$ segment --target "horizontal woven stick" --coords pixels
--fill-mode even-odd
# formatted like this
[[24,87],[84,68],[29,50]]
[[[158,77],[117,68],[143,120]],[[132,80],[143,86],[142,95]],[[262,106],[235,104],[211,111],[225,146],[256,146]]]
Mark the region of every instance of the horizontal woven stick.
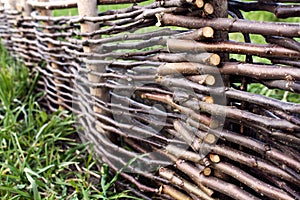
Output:
[[123,53],[122,57],[121,55],[120,57],[124,59],[128,59],[141,60],[139,61],[145,60],[149,60],[163,62],[188,62],[205,63],[209,65],[213,65],[216,66],[220,64],[220,60],[221,60],[220,56],[218,54],[210,53],[190,54],[192,53],[173,53],[175,54],[169,53],[156,53],[155,55],[141,56],[136,56],[133,54],[127,53]]
[[[215,145],[210,145],[205,147],[201,140],[198,140],[195,136],[190,134],[188,130],[182,126],[182,122],[176,121],[174,123],[174,127],[179,134],[173,131],[169,132],[174,136],[184,138],[187,144],[189,144],[196,152],[200,152],[200,148],[202,148],[201,152],[204,152],[203,149],[209,149],[207,150],[226,157],[230,159],[253,168],[258,168],[256,169],[262,170],[268,173],[284,179],[295,184],[299,184],[300,182],[292,176],[283,170],[273,165],[269,164],[265,161],[255,156],[249,155],[243,152],[232,149],[225,146]],[[178,158],[186,159],[194,162],[198,162],[201,160],[201,156],[185,150],[181,150],[175,147],[170,147],[165,150],[170,153],[174,155]],[[213,162],[219,162],[219,156],[215,155],[211,158]]]
[[165,168],[160,168],[159,171],[159,175],[164,178],[165,178],[174,184],[181,187],[189,193],[192,193],[199,197],[200,199],[207,200],[213,200],[213,199],[195,185],[182,178],[175,174],[175,172]]
[[268,108],[274,109],[275,107],[278,111],[279,110],[290,113],[296,113],[300,114],[300,105],[296,103],[285,102],[272,98],[271,98],[258,94],[249,93],[244,91],[241,91],[231,88],[227,90],[226,91],[225,93],[227,97],[243,101],[247,101],[247,102],[259,105],[263,107]]
[[133,21],[138,21],[147,17],[154,17],[157,13],[164,12],[172,12],[177,9],[176,7],[172,7],[168,8],[158,7],[159,8],[147,9],[142,9],[134,10],[129,12],[112,14],[98,16],[92,17],[84,16],[80,16],[74,19],[69,20],[68,23],[71,24],[81,22],[103,22],[111,20],[115,20],[119,19],[130,18],[130,17],[136,19]]
[[263,81],[261,82],[269,88],[276,88],[300,94],[300,82],[289,81],[283,80],[274,80],[270,81]]
[[284,67],[273,65],[248,64],[244,63],[237,63],[227,62],[222,65],[220,69],[220,72],[226,74],[242,76],[248,76],[259,80],[274,79],[280,79],[290,81],[296,80],[300,80],[300,69],[296,68],[292,68]]
[[191,31],[181,33],[181,34],[174,35],[170,38],[174,38],[183,39],[200,41],[206,39],[213,38],[214,34],[214,30],[210,27],[204,27],[202,28],[201,28]]
[[210,66],[211,65],[197,63],[189,62],[181,62],[179,63],[164,63],[157,68],[157,74],[162,76],[169,75],[174,75],[178,74],[183,75],[194,75],[213,74],[220,73],[218,68]]
[[113,25],[106,28],[101,29],[93,32],[78,34],[76,35],[89,36],[93,36],[97,35],[106,34],[110,35],[112,34],[123,33],[126,31],[135,31],[146,26],[153,26],[155,23],[155,19],[150,18],[148,19],[143,19],[137,20],[133,22],[128,24],[118,25]]
[[283,191],[277,188],[265,183],[254,177],[250,175],[244,171],[230,164],[222,162],[219,163],[215,164],[214,163],[214,168],[231,176],[237,180],[248,186],[257,192],[265,195],[269,197],[275,199],[279,199],[291,200],[295,199]]
[[[187,161],[191,161],[198,164],[197,165],[197,166],[199,170],[198,172],[199,174],[201,173],[205,175],[206,176],[210,176],[212,172],[211,167],[210,169],[210,164],[209,162],[209,166],[205,166],[207,162],[203,160],[207,159],[202,157],[198,154],[200,153],[197,153],[190,151],[177,147],[174,145],[168,145],[165,149],[165,151],[163,151],[169,155],[175,156],[178,159],[183,159]],[[199,183],[196,184],[210,196],[213,194],[213,191],[212,191],[206,187],[205,187]],[[173,136],[174,131],[175,133],[176,131],[170,129],[169,131]],[[175,136],[176,134],[176,133],[174,134]]]
[[140,40],[148,40],[155,37],[168,36],[172,37],[172,35],[176,35],[184,37],[184,36],[194,32],[185,32],[168,29],[166,28],[167,29],[162,29],[155,31],[144,33],[133,33],[129,34],[126,33],[121,35],[111,36],[107,38],[93,39],[82,40],[74,39],[70,39],[69,41],[73,43],[80,44],[85,44],[85,45],[89,44],[93,45],[98,44],[112,43],[113,42],[121,41]]
[[134,67],[141,66],[146,66],[144,67],[153,66],[159,66],[161,63],[162,62],[144,61],[138,61],[134,62],[126,61],[117,61],[111,60],[113,61],[105,60],[95,60],[97,59],[91,60],[90,58],[86,58],[82,59],[78,58],[78,60],[83,61],[87,64],[104,64],[108,67],[119,67],[125,69],[130,69]]
[[[127,122],[122,122],[116,121],[108,117],[94,113],[93,114],[95,115],[104,122],[106,122],[107,123],[101,125],[104,130],[108,130],[124,137],[126,137],[136,139],[140,138],[142,141],[143,139],[142,138],[157,137],[157,139],[161,141],[166,141],[164,142],[169,143],[173,142],[173,140],[172,139],[168,139],[162,136],[160,136],[154,131],[150,130],[150,131],[145,129],[137,124],[137,126],[133,127],[132,125],[128,124],[125,123]],[[92,98],[91,100],[85,99],[86,103],[94,104]],[[153,143],[150,145],[160,146],[161,148],[160,144],[152,142],[149,140],[150,143]],[[87,96],[91,96],[87,94],[84,93],[88,92],[83,90],[85,89],[81,89],[82,94],[84,94]],[[126,121],[131,120],[132,124],[134,122],[133,118],[130,118]],[[95,104],[98,106],[102,108],[105,107],[98,104]],[[121,130],[116,129],[113,127],[117,127],[121,129]],[[106,124],[110,124],[111,125],[106,125]]]
[[[21,18],[17,18],[16,20],[16,24],[22,26],[24,25],[23,22],[33,22],[34,20],[41,21],[45,21],[61,23],[67,23],[69,20],[74,19],[79,17],[77,16],[41,16],[36,13],[32,12],[34,13],[31,13],[31,16],[25,16]],[[30,31],[37,31],[35,30],[27,30]],[[37,2],[40,3],[42,2]],[[55,34],[54,32],[53,34]]]
[[[169,37],[152,37],[151,39],[139,41],[139,42],[126,43],[110,44],[103,44],[101,47],[104,51],[109,52],[122,49],[140,49],[152,47],[153,47],[157,45],[163,46],[159,48],[168,46],[168,43]],[[200,39],[199,37],[196,38]],[[194,38],[189,38],[192,39]],[[197,53],[196,51],[195,53]]]
[[78,27],[80,26],[72,25],[74,26],[70,26],[66,25],[68,26],[52,25],[50,26],[38,24],[36,23],[24,22],[23,25],[24,27],[29,28],[35,28],[33,27],[47,29],[62,31],[63,30],[70,30],[75,28],[73,27]]
[[275,13],[276,17],[281,18],[296,17],[300,17],[300,6],[298,5],[286,5],[284,6],[278,6],[275,10],[274,15]]
[[300,68],[300,61],[295,60],[281,59],[272,58],[272,60],[271,58],[272,63],[277,64],[289,65],[288,66]]
[[[159,109],[155,107],[146,105],[146,104],[141,103],[132,99],[127,96],[121,96],[120,94],[116,94],[112,92],[109,93],[113,96],[111,97],[118,99],[119,103],[124,104],[129,106],[127,107],[132,107],[136,108],[132,110],[128,108],[127,108],[129,112],[138,111],[144,113],[158,116],[163,117],[167,117],[174,118],[178,117],[173,113],[169,113],[162,111]],[[110,106],[114,106],[109,104],[108,104]]]
[[210,74],[223,74],[230,75],[245,76],[253,78],[260,80],[274,79],[289,80],[287,81],[300,80],[300,69],[296,68],[290,68],[273,65],[251,64],[246,63],[230,62],[226,62],[221,64],[219,68],[218,68],[204,64],[188,62],[184,62],[180,63],[165,63],[159,66],[157,70],[158,75],[163,75],[180,74],[187,75]]
[[295,124],[300,125],[300,118],[295,117],[297,116],[290,115],[280,110],[273,110],[274,113],[282,118],[283,118]]
[[265,36],[267,42],[270,43],[277,44],[283,47],[294,50],[300,52],[300,43],[297,41],[291,38],[270,36]]
[[172,197],[177,200],[192,200],[192,198],[183,193],[179,191],[173,187],[168,185],[162,185],[159,190],[162,193],[164,193]]
[[166,45],[166,40],[169,38],[175,38],[193,40],[201,40],[213,37],[214,31],[209,27],[205,27],[192,31],[179,31],[167,29],[163,29],[146,33],[138,34],[125,34],[114,36],[108,37],[110,38],[93,39],[83,40],[73,39],[69,39],[70,42],[83,45],[93,44],[91,45],[110,43],[119,41],[140,40],[144,40],[138,43],[126,44],[119,44],[118,46],[114,45],[111,44],[106,46],[101,47],[107,50],[109,46],[111,49],[132,48],[133,46],[137,46],[136,48],[140,48],[138,46],[146,42],[151,43],[148,45],[153,45],[153,46],[158,44],[162,45]]
[[210,145],[214,145],[217,141],[218,138],[214,135],[208,132],[206,132],[193,128],[195,127],[190,126],[183,122],[178,120],[174,120],[173,125],[174,123],[174,129],[178,132],[176,133],[172,132],[174,131],[168,130],[173,135],[180,135],[177,137],[183,138],[185,142],[191,146],[194,150],[194,151],[199,152],[200,148],[204,145],[202,145],[203,142]]
[[176,104],[173,100],[171,96],[167,95],[155,94],[147,93],[143,93],[141,96],[142,98],[147,99],[153,100],[165,103],[177,109],[181,113],[185,114],[202,123],[208,126],[211,124],[211,119],[205,115],[200,114],[194,111],[193,109],[189,108]]
[[246,137],[231,131],[227,130],[223,130],[223,131],[211,129],[204,125],[198,122],[197,122],[190,118],[188,118],[186,122],[189,125],[202,130],[207,131],[219,138],[221,138],[226,141],[232,142],[236,144],[241,145],[250,149],[262,155],[266,155],[267,160],[268,159],[273,159],[292,167],[292,168],[298,172],[299,172],[300,166],[300,162],[296,160],[289,155],[287,155],[283,153],[275,148],[271,148],[270,145],[261,141],[256,140],[250,137]]
[[[261,138],[265,137],[266,138],[262,140],[271,144],[273,143],[271,139],[279,141],[285,145],[288,146],[298,149],[298,148],[300,144],[300,137],[298,136],[298,132],[292,132],[288,133],[283,131],[273,130],[263,127],[262,127],[258,124],[253,124],[252,127],[254,129],[259,129],[260,131],[260,136]],[[256,114],[265,115],[268,117],[277,119],[281,119],[280,118],[276,116],[270,111],[263,108],[254,108],[253,110]]]
[[[203,166],[203,157],[201,157],[198,153],[191,151],[189,151],[181,147],[181,148],[174,145],[167,145],[165,148],[165,152],[174,156],[177,158],[184,159],[193,162],[197,163],[201,163],[201,166]],[[175,131],[171,129],[169,129],[168,132],[176,137],[180,137],[180,135]],[[202,172],[204,173],[208,176],[207,169],[205,173],[205,168],[204,168]],[[186,148],[188,148],[188,145],[186,145]]]
[[[109,132],[126,138],[130,138],[144,143],[149,145],[154,146],[158,148],[163,148],[163,146],[150,140],[146,138],[142,138],[139,136],[133,135],[126,132],[121,131],[114,127],[105,125],[101,125],[104,131],[109,131]],[[171,163],[166,160],[162,161],[157,160],[153,162],[152,163],[152,164],[165,165],[167,165]],[[134,156],[130,154],[125,154],[127,155],[123,158],[133,158]],[[109,150],[115,151],[115,153],[119,153],[118,152],[122,153],[121,149],[120,151],[112,148]],[[105,143],[105,142],[100,143],[104,146],[108,146]],[[171,141],[175,144],[178,143],[175,141]],[[146,162],[149,164],[150,164],[149,162],[145,160],[144,162]],[[125,160],[123,164],[125,165],[126,161]],[[179,141],[179,145],[183,145],[180,143]],[[121,163],[121,159],[119,162]],[[75,113],[77,112],[75,111],[74,111]],[[170,140],[169,142],[171,142]]]
[[[280,152],[273,149],[266,149],[264,146],[264,145],[257,143],[258,144],[253,144],[256,142],[247,139],[247,138],[244,138],[238,142],[241,144],[247,145],[248,149],[250,147],[255,149],[255,151],[259,150],[258,152],[262,151],[266,153],[270,157],[280,161],[286,163],[291,166],[298,171],[297,166],[299,167],[300,165],[300,163],[295,161],[291,159],[287,156],[283,156]],[[169,99],[165,96],[164,98],[162,95],[144,94],[144,95],[146,98],[150,98],[154,100],[161,101],[166,102],[164,103],[169,103],[173,104],[171,100],[166,100]],[[215,130],[214,129],[215,134],[220,137],[222,137],[222,134],[226,133],[226,132],[219,132]],[[236,138],[234,140],[230,140],[231,141],[235,142],[238,138],[237,135]],[[228,136],[230,136],[229,139],[230,139],[231,135],[231,133],[229,131],[228,133],[230,133]]]
[[143,191],[141,191],[133,187],[121,180],[117,180],[115,184],[118,186],[116,187],[121,187],[119,188],[126,190],[124,189],[128,190],[137,197],[139,197],[145,200],[152,200],[152,198],[148,197],[144,194],[143,195]]
[[[130,159],[135,157],[139,155],[134,152],[129,151],[114,144],[104,135],[103,134],[99,134],[99,130],[93,129],[91,134],[90,135],[94,137],[94,141],[96,145],[98,142],[96,141],[101,141],[101,145],[99,145],[99,148],[102,148],[104,152],[105,153],[101,155],[106,155],[111,157],[111,159],[116,161],[114,162],[118,163],[118,165],[122,167],[126,165],[126,164]],[[123,130],[124,126],[119,126],[115,123],[114,126],[104,124],[101,122],[96,120],[95,118],[95,117],[100,119],[102,120],[104,119],[102,115],[97,113],[93,113],[91,106],[89,106],[89,102],[87,101],[80,105],[85,107],[81,107],[84,112],[84,116],[86,117],[88,121],[93,120],[89,122],[92,123],[96,121],[96,125],[103,131],[107,130],[111,133],[115,125]],[[142,161],[150,166],[155,165],[167,165],[171,163],[165,159],[160,161],[158,160],[151,160],[145,156],[137,159]],[[147,175],[149,173],[144,173],[142,172],[138,169],[133,166],[128,166],[129,169],[141,174]],[[90,127],[95,127],[91,125],[93,124],[89,124]],[[82,96],[85,101],[86,97]],[[119,155],[122,159],[117,158]],[[131,124],[126,126],[131,126],[132,128]],[[126,137],[126,133],[124,136]],[[141,136],[140,139],[142,139]]]
[[300,105],[296,103],[282,102],[282,101],[267,97],[258,94],[254,94],[229,88],[211,88],[200,85],[187,80],[187,79],[180,78],[174,79],[176,78],[166,77],[161,77],[156,80],[157,82],[166,86],[170,86],[170,83],[173,87],[175,86],[183,88],[188,88],[206,94],[214,95],[223,94],[230,98],[238,99],[260,105],[266,107],[275,108],[293,113],[300,113]]
[[250,21],[239,19],[216,18],[212,19],[199,18],[189,17],[186,16],[163,13],[160,17],[162,25],[171,25],[183,27],[188,28],[199,28],[207,26],[211,27],[215,30],[225,31],[232,32],[237,32],[257,34],[278,36],[295,37],[300,37],[300,27],[296,24],[289,23],[267,22],[262,22]]
[[242,2],[238,1],[230,0],[229,3],[230,6],[234,6],[236,8],[247,12],[252,11],[259,11],[257,10],[268,11],[274,13],[277,18],[297,17],[299,17],[300,15],[300,6],[298,5],[280,5],[273,3],[276,1],[271,2],[271,0],[268,4],[268,2],[262,3],[264,2]]
[[[130,175],[123,172],[121,172],[121,176],[126,179],[130,182],[134,184],[140,191],[146,192],[157,193],[158,191],[158,189],[156,188],[150,187],[140,182],[134,177]],[[100,145],[96,147],[95,146],[95,151],[98,155],[102,155],[104,157],[100,158],[106,163],[116,172],[120,169],[119,168],[115,166],[115,165],[112,161],[114,160],[110,157],[106,157],[105,155],[110,155],[106,153],[102,151],[101,151],[100,147],[102,145]],[[97,141],[93,137],[87,136],[86,140],[94,142],[96,145]],[[90,129],[89,129],[89,125],[85,125],[87,126],[83,126],[88,129],[86,130],[92,130]],[[82,120],[81,122],[83,123]],[[98,132],[97,134],[99,134]]]
[[254,169],[258,169],[259,171],[263,171],[269,174],[271,174],[288,181],[295,184],[299,184],[299,181],[289,174],[283,170],[274,165],[270,164],[264,160],[255,156],[234,149],[226,146],[224,145],[214,145],[216,146],[207,147],[210,148],[212,152],[228,158],[232,160],[240,163],[250,167]]
[[241,189],[237,186],[217,178],[211,176],[207,177],[200,173],[199,172],[197,168],[188,163],[183,160],[177,160],[176,163],[176,168],[183,172],[191,178],[196,184],[200,183],[210,188],[233,198],[233,199],[240,200],[250,200],[250,199],[254,200],[258,200],[258,198],[247,192]]
[[[267,175],[263,174],[268,178],[266,179],[271,180],[271,182],[275,184],[277,187],[282,189],[286,191],[287,192],[296,199],[300,199],[300,195],[298,191],[296,191],[289,186],[291,185],[289,185],[285,182],[275,177],[274,177]],[[257,175],[261,175],[264,173],[260,172],[256,172]]]
[[[216,52],[222,52],[242,54],[250,55],[254,55],[263,57],[278,58],[287,58],[295,60],[300,60],[300,52],[293,50],[288,49],[280,46],[267,44],[255,44],[236,42],[231,41],[211,43],[200,42],[176,39],[167,39],[167,45],[169,52],[190,52],[197,53],[206,51],[215,53]],[[299,30],[300,32],[300,27]]]

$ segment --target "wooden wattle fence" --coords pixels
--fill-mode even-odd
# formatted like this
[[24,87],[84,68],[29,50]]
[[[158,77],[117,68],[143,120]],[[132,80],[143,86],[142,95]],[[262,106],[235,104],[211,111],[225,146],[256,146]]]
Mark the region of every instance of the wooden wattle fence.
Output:
[[[295,94],[300,93],[300,23],[250,21],[243,18],[243,11],[257,12],[262,10],[273,13],[277,18],[300,17],[300,5],[298,0],[261,0],[249,2],[234,0],[166,0],[155,1],[135,0],[114,0],[42,1],[11,0],[1,4],[0,13],[0,34],[2,42],[13,56],[21,60],[30,68],[39,72],[41,76],[38,85],[38,91],[44,92],[42,102],[49,111],[64,109],[72,111],[77,117],[82,130],[80,134],[82,140],[94,143],[97,156],[115,171],[130,163],[121,173],[123,180],[117,183],[121,189],[128,189],[135,195],[144,199],[236,199],[240,200],[259,199],[300,199],[300,104],[287,102],[264,96],[247,92],[249,84],[260,83],[268,87]],[[78,8],[79,15],[75,16],[52,16],[52,10]],[[244,42],[228,41],[228,34],[233,32],[242,33]],[[256,44],[251,41],[250,34],[262,35],[267,41],[263,44]],[[243,60],[229,59],[231,54],[245,55]],[[254,56],[267,60],[267,64],[253,61]]]

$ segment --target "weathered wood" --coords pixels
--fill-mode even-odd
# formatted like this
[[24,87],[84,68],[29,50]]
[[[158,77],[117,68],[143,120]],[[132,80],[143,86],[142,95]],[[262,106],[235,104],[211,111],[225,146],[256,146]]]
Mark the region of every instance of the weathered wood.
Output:
[[[200,28],[205,26],[209,26],[216,30],[232,32],[237,32],[257,34],[278,36],[295,37],[300,37],[300,28],[298,24],[275,22],[262,22],[250,21],[239,19],[216,18],[210,19],[189,17],[185,16],[173,15],[174,14],[163,13],[160,18],[163,25],[172,25],[184,27],[189,28]],[[284,29],[281,27],[286,27]]]
[[195,0],[195,4],[198,8],[202,8],[204,5],[204,1],[202,0]]
[[168,194],[168,195],[177,200],[191,200],[193,199],[183,193],[175,189],[175,188],[168,185],[162,185],[159,190],[162,193]]
[[[298,103],[284,102],[298,96],[289,92],[300,93],[300,51],[299,38],[300,29],[298,23],[274,22],[260,22],[244,19],[244,11],[254,12],[261,10],[273,13],[275,17],[288,17],[299,16],[299,3],[295,0],[262,0],[249,2],[236,0],[180,0],[156,1],[134,0],[53,1],[48,2],[17,0],[5,1],[6,9],[0,7],[0,37],[11,53],[39,71],[40,76],[38,91],[45,93],[43,105],[51,112],[57,110],[58,104],[78,115],[85,134],[80,134],[83,141],[95,143],[95,153],[115,171],[119,170],[132,158],[137,158],[135,162],[122,171],[121,175],[129,184],[121,184],[121,189],[128,189],[135,195],[148,200],[152,198],[169,199],[202,199],[209,198],[258,199],[262,193],[266,198],[281,199],[300,198],[298,193],[300,182],[300,147],[300,107]],[[259,83],[270,88],[277,88],[275,98],[247,92],[247,84]],[[77,7],[77,2],[79,7],[79,16],[49,16],[50,10]],[[238,32],[243,38],[238,42],[228,41],[228,32]],[[265,37],[266,41],[262,44],[253,43],[249,34],[256,34]],[[119,9],[105,7],[106,11],[98,13],[97,5],[116,4],[120,5]],[[267,64],[258,63],[254,56],[271,61]],[[228,54],[239,54],[238,60],[228,59]],[[30,4],[41,13],[30,11]],[[48,63],[45,67],[41,65],[42,61]],[[157,172],[162,166],[165,171]],[[116,101],[110,101],[109,97],[113,97]],[[244,191],[244,184],[248,189]]]
[[205,193],[197,187],[194,185],[190,183],[186,180],[177,176],[174,172],[165,168],[161,168],[160,170],[159,168],[159,175],[169,180],[176,185],[183,187],[187,192],[195,194],[197,196],[202,199],[207,200],[213,200],[213,198],[212,198]]
[[[84,16],[93,17],[97,16],[98,12],[97,5],[97,1],[95,0],[79,0],[78,2],[77,0],[79,15],[83,17]],[[96,97],[102,100],[107,102],[109,101],[109,97],[107,93],[107,89],[103,87],[101,88],[97,88],[91,87],[90,89],[91,95]],[[91,32],[96,31],[100,28],[98,23],[89,22],[85,22],[80,24],[82,33],[87,33]],[[89,70],[94,71],[100,73],[102,73],[106,71],[106,65],[100,65],[86,64],[86,66]],[[98,76],[97,76],[90,73],[88,75],[88,80],[94,83],[100,83],[104,81],[103,79]],[[83,49],[85,53],[93,53],[95,47],[94,47],[90,45],[88,46],[83,46]],[[104,113],[104,111],[96,106],[94,106],[94,111],[98,113]],[[83,41],[84,40],[88,39],[86,37],[82,37]],[[90,61],[94,58],[90,57],[89,59]]]
[[[59,79],[55,78],[54,82],[56,89],[57,93],[56,94],[58,99],[57,99],[59,107],[59,109],[63,110],[64,108],[63,104],[63,100],[60,93],[61,89],[58,85],[61,85],[65,83]],[[52,11],[48,10],[39,10],[40,15],[43,16],[51,17],[52,15]],[[50,62],[51,67],[55,70],[62,70],[62,68],[54,62]],[[52,22],[43,22],[42,25],[45,26],[50,26],[54,23]],[[48,48],[51,49],[55,47],[54,45],[48,42],[46,43]],[[30,12],[30,8],[27,8],[28,5],[24,4],[22,4],[27,7],[26,9],[26,12],[24,9],[24,11],[26,15],[30,13],[27,12]],[[46,33],[51,33],[54,32],[48,29],[47,29],[42,30]],[[50,55],[50,59],[54,61],[55,61],[58,59]],[[47,2],[50,0],[39,0],[39,2]],[[59,74],[55,73],[54,74],[55,77],[57,76],[59,77]],[[25,3],[24,1],[23,3]]]

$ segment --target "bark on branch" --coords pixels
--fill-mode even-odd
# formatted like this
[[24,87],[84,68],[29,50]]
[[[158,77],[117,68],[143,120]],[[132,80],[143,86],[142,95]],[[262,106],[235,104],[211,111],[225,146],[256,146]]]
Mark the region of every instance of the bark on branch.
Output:
[[298,24],[287,23],[269,22],[261,22],[238,19],[216,18],[212,19],[198,18],[190,17],[179,15],[175,15],[166,13],[162,13],[160,18],[163,25],[170,25],[183,27],[190,28],[200,28],[206,26],[212,27],[215,30],[225,31],[232,32],[237,32],[257,34],[278,36],[293,37],[300,37],[300,28]]

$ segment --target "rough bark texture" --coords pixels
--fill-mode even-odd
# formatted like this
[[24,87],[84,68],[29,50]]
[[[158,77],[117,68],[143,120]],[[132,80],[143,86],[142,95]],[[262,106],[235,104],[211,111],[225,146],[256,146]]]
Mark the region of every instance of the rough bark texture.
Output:
[[[253,21],[249,19],[244,19],[243,12],[264,10],[278,17],[294,17],[299,15],[299,4],[294,0],[269,1],[207,0],[179,0],[157,1],[131,0],[31,1],[18,1],[17,7],[13,0],[4,2],[6,9],[0,7],[0,31],[1,41],[13,55],[21,60],[31,69],[39,71],[40,75],[37,90],[44,93],[41,103],[50,113],[59,107],[72,111],[77,115],[81,129],[80,136],[83,141],[94,143],[95,154],[115,172],[130,163],[120,174],[121,179],[116,182],[120,190],[130,190],[132,194],[144,199],[238,199],[300,199],[300,147],[300,103],[287,102],[292,98],[297,99],[300,92],[300,27],[297,23]],[[76,7],[78,2],[79,16],[51,16],[49,10]],[[265,38],[265,43],[261,44],[254,43],[248,34],[256,34]],[[261,89],[254,94],[247,91],[247,85],[261,83]],[[239,41],[228,41],[228,33],[239,32]],[[30,12],[30,5],[40,12]],[[119,4],[113,8],[102,4]],[[277,89],[275,93],[262,86]],[[228,55],[238,55],[233,59],[228,60]],[[99,14],[97,4],[103,6]]]

